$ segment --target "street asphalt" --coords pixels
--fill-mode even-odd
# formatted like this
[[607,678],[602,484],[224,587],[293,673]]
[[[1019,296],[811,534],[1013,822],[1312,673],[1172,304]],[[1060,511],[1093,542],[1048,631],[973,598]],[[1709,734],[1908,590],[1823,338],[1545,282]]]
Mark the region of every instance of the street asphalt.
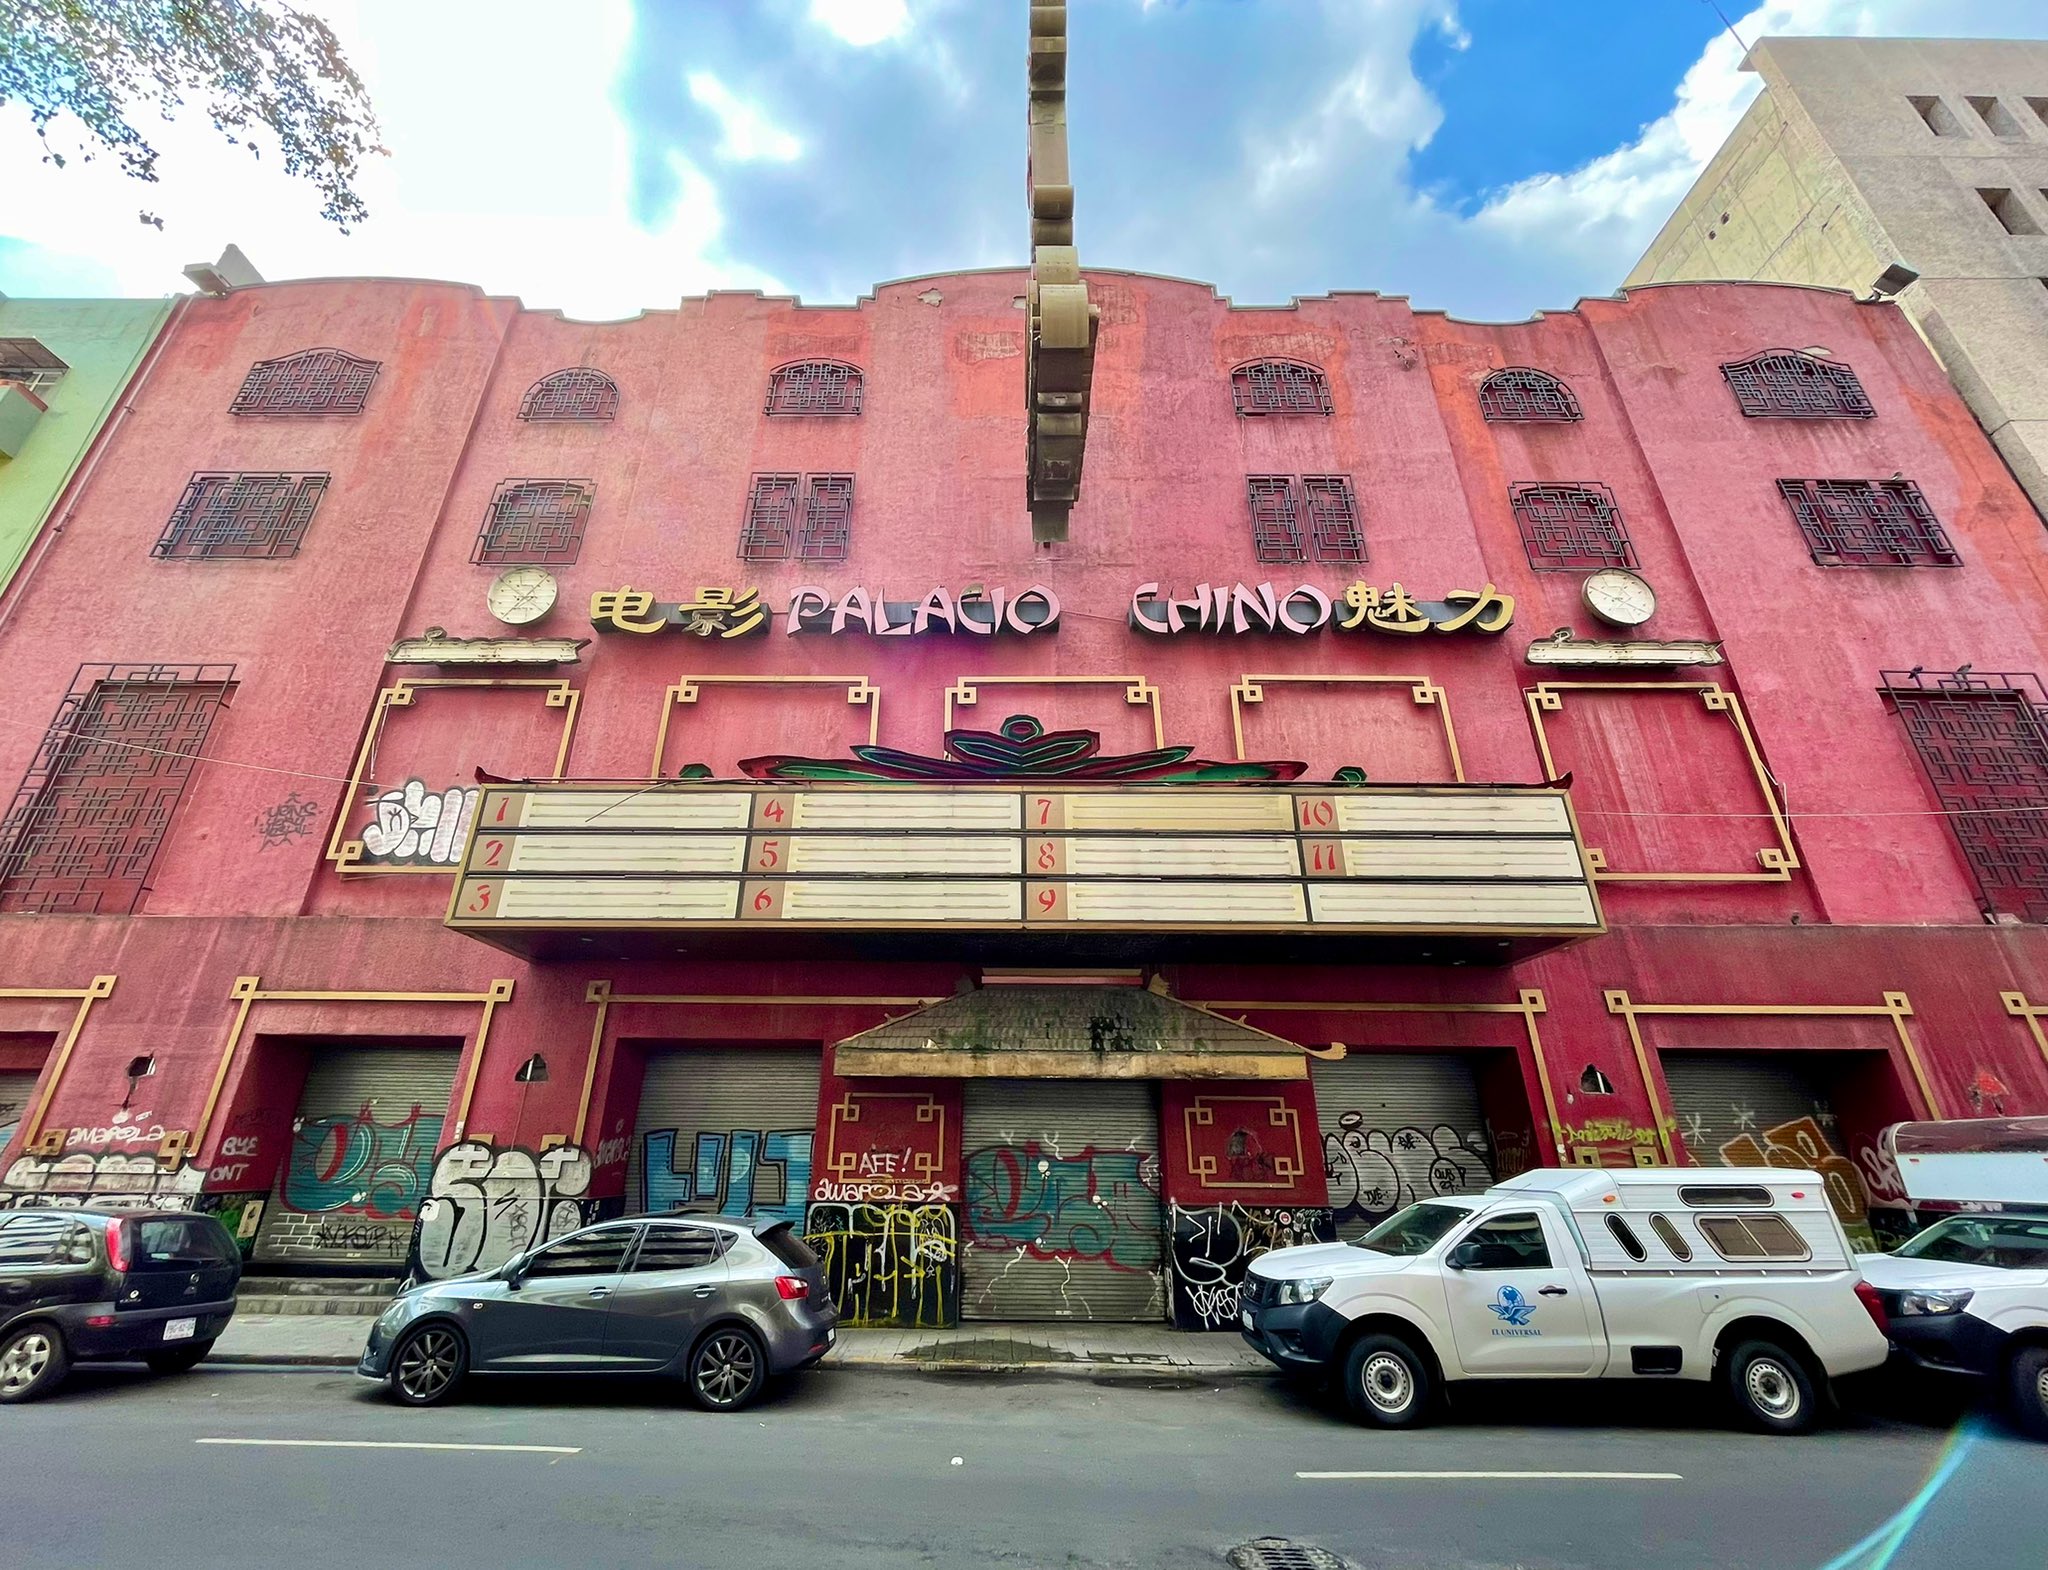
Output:
[[326,1368],[211,1367],[161,1380],[127,1368],[82,1369],[53,1399],[0,1413],[0,1564],[11,1570],[64,1570],[145,1563],[158,1570],[378,1565],[862,1570],[926,1565],[1014,1570],[1214,1570],[1234,1545],[1273,1536],[1339,1553],[1362,1570],[1742,1567],[1759,1570],[2038,1570],[2048,1562],[2048,1449],[1939,1402],[1896,1416],[1851,1416],[1820,1436],[1782,1440],[1728,1431],[1691,1390],[1492,1390],[1431,1430],[1393,1435],[1354,1428],[1312,1395],[1274,1379],[1049,1380],[817,1370],[737,1417],[700,1415],[662,1385],[554,1380],[476,1384],[463,1404],[427,1411],[397,1409],[352,1375]]

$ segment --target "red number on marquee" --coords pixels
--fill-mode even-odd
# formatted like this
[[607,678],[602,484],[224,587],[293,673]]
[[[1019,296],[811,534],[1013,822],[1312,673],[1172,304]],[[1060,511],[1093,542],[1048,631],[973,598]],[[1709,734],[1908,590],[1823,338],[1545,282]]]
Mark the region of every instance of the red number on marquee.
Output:
[[1048,840],[1041,842],[1036,857],[1036,864],[1039,870],[1050,871],[1056,868],[1056,855],[1054,843]]
[[784,820],[785,814],[782,803],[778,800],[770,800],[763,809],[762,815],[764,819],[778,823]]
[[765,889],[758,890],[752,901],[752,908],[757,912],[765,911],[773,905],[773,895],[770,889]]
[[1312,871],[1335,871],[1335,847],[1322,843],[1317,843],[1312,846]]
[[493,821],[502,823],[506,819],[506,815],[509,804],[509,796],[501,796],[495,816]]
[[1048,826],[1050,810],[1053,803],[1050,798],[1041,797],[1036,799],[1039,818],[1039,826]]
[[1058,898],[1056,890],[1050,888],[1040,889],[1037,895],[1037,904],[1041,910],[1049,912],[1055,908]]
[[491,839],[486,842],[487,853],[483,863],[486,867],[495,867],[499,866],[505,843],[500,839]]
[[772,869],[779,865],[779,856],[778,852],[779,840],[766,840],[761,843],[757,852],[757,867],[763,870]]
[[489,909],[492,893],[492,886],[487,883],[474,885],[471,902],[466,907],[467,913],[476,914],[484,913]]
[[1334,809],[1332,803],[1325,799],[1305,800],[1302,805],[1302,818],[1305,825],[1316,827],[1328,827],[1334,820]]

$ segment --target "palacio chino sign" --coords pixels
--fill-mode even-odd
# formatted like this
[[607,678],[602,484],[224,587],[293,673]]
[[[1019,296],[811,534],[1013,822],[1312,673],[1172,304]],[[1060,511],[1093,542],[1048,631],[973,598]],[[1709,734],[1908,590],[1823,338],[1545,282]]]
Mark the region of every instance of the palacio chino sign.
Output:
[[[975,586],[957,595],[940,586],[916,600],[891,600],[883,593],[855,587],[835,596],[816,586],[793,587],[780,613],[764,602],[758,588],[700,587],[690,598],[664,603],[651,591],[626,588],[592,593],[590,615],[597,631],[649,636],[675,631],[728,640],[766,633],[779,613],[785,633],[836,636],[857,632],[877,637],[970,636],[981,637],[1049,635],[1058,629],[1062,608],[1057,593],[1040,584],[1013,591]],[[1156,636],[1274,634],[1305,636],[1326,628],[1405,635],[1469,633],[1496,636],[1512,624],[1515,600],[1488,583],[1477,589],[1449,589],[1440,600],[1419,600],[1397,581],[1387,588],[1356,581],[1335,596],[1310,584],[1277,590],[1270,582],[1216,586],[1199,583],[1189,597],[1173,597],[1157,581],[1140,584],[1130,597],[1128,617],[1131,629]]]

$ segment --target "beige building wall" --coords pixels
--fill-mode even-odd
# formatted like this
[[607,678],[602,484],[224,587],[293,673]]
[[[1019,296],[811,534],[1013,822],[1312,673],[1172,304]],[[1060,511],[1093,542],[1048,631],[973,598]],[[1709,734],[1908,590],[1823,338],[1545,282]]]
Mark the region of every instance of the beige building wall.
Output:
[[1922,275],[1899,299],[2044,515],[2048,515],[2048,41],[1785,38],[1759,42],[1746,64],[1763,77],[1764,91],[1627,278],[1628,285],[1681,280],[1757,279],[1814,284],[1865,292],[1886,265],[1902,261]]

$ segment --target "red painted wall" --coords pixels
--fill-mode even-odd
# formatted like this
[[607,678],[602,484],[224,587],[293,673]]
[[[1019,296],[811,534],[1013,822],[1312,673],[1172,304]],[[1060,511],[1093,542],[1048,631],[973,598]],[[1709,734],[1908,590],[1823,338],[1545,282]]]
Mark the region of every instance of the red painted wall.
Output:
[[[1898,724],[1873,692],[1884,668],[2048,672],[2048,558],[2040,523],[1903,317],[1831,292],[1764,285],[1667,285],[1506,326],[1465,325],[1369,294],[1244,311],[1185,281],[1097,274],[1103,326],[1086,483],[1069,544],[1034,550],[1021,503],[1022,274],[986,272],[900,282],[845,310],[728,293],[614,324],[575,323],[456,285],[363,279],[269,285],[191,303],[62,536],[0,604],[0,669],[12,701],[0,737],[0,782],[19,779],[81,661],[234,662],[238,678],[132,917],[0,916],[0,987],[67,989],[109,973],[55,1090],[49,1126],[93,1128],[118,1111],[130,1057],[155,1053],[152,1116],[191,1129],[222,1075],[200,1156],[290,1095],[288,1037],[461,1035],[476,1089],[464,1133],[527,1143],[574,1133],[596,1012],[584,989],[774,1001],[614,1005],[599,1049],[584,1137],[595,1148],[633,1114],[626,1039],[828,1043],[954,985],[955,966],[700,963],[531,966],[441,930],[446,875],[335,877],[321,855],[338,813],[377,689],[388,643],[438,625],[457,635],[493,632],[472,550],[490,493],[506,478],[588,478],[597,490],[583,549],[540,633],[585,636],[590,593],[632,584],[675,600],[704,585],[756,585],[776,605],[800,582],[915,599],[933,585],[1051,586],[1066,608],[1059,633],[1026,639],[598,638],[562,676],[580,692],[570,775],[645,777],[670,687],[693,674],[832,678],[781,691],[711,686],[672,714],[665,766],[784,750],[837,753],[869,731],[841,683],[872,681],[885,743],[936,751],[946,686],[965,676],[1118,679],[981,691],[958,722],[993,726],[1012,711],[1101,728],[1112,750],[1152,745],[1150,714],[1124,702],[1124,677],[1157,687],[1166,741],[1231,757],[1230,687],[1248,673],[1425,677],[1446,691],[1468,779],[1537,779],[1523,650],[1557,626],[1595,637],[1574,575],[1531,571],[1505,500],[1515,480],[1591,480],[1613,490],[1660,608],[1646,636],[1722,640],[1729,664],[1705,675],[1738,694],[1795,820],[1801,869],[1784,882],[1607,884],[1610,935],[1508,970],[1283,967],[1176,971],[1181,995],[1202,1000],[1509,1002],[1540,988],[1540,1049],[1563,1125],[1656,1123],[1628,1033],[1604,996],[1707,1005],[1873,1005],[1904,991],[1913,1046],[1941,1111],[1960,1115],[1981,1072],[2008,1088],[2007,1112],[2048,1110],[2048,1063],[2002,993],[2048,1002],[2048,949],[2037,927],[1990,926]],[[1770,835],[1751,818],[1761,802],[1723,719],[1683,701],[1582,698],[1550,719],[1560,768],[1573,769],[1586,836],[1618,865],[1747,871]],[[1268,580],[1338,591],[1355,576],[1429,597],[1490,582],[1517,598],[1516,626],[1500,638],[1145,639],[1125,626],[1132,588]],[[1437,718],[1407,688],[1271,684],[1244,720],[1251,754],[1366,767],[1375,779],[1448,778]],[[396,714],[371,763],[377,785],[547,771],[561,716],[538,697],[444,690]],[[1885,477],[1916,481],[1963,554],[1958,570],[1823,570],[1812,565],[1774,480]],[[291,561],[159,561],[149,552],[190,473],[210,468],[330,471],[334,482]],[[1351,475],[1371,558],[1365,568],[1259,566],[1243,501],[1247,473]],[[853,553],[845,564],[746,565],[734,553],[751,473],[854,473]],[[1895,1084],[1872,1103],[1926,1111],[1888,1018],[1774,1015],[1646,1020],[1651,1080],[1659,1046],[1796,1047],[1882,1053]],[[1823,347],[1862,378],[1876,420],[1743,420],[1717,366],[1774,347]],[[1522,1015],[1350,1014],[1252,1011],[1251,1022],[1307,1042],[1512,1049],[1552,1160]],[[382,362],[365,414],[347,419],[235,419],[226,409],[253,361],[326,344]],[[1330,419],[1239,420],[1229,398],[1230,367],[1269,354],[1320,364],[1336,403]],[[855,420],[768,420],[761,409],[770,369],[809,356],[862,366],[867,409]],[[1474,404],[1479,379],[1507,364],[1539,366],[1569,382],[1585,413],[1571,426],[1487,425]],[[621,386],[619,418],[596,426],[521,423],[519,398],[542,374],[595,365]],[[255,1000],[230,1060],[242,975],[270,990],[460,994],[455,1000]],[[0,1031],[62,1037],[76,1001],[4,998]],[[265,847],[259,823],[291,794],[314,807],[307,835]],[[473,1063],[485,991],[512,982]],[[1590,1064],[1616,1087],[1588,1106],[1576,1087]],[[512,1070],[540,1051],[548,1081],[516,1086]],[[622,1161],[600,1161],[592,1193],[617,1193]]]

